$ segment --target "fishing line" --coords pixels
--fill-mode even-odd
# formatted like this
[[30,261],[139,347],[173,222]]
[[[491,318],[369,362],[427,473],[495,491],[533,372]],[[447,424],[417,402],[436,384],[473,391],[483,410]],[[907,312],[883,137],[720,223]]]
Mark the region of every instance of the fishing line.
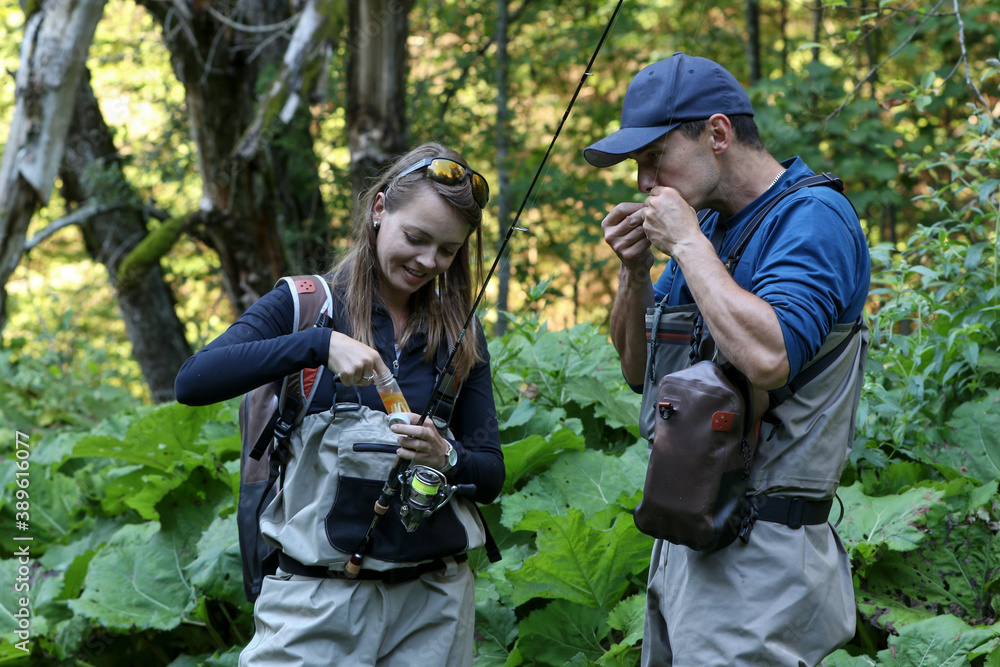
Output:
[[[444,398],[442,388],[445,378],[453,378],[452,367],[454,358],[467,331],[474,319],[480,303],[510,240],[515,231],[528,231],[518,225],[556,142],[588,77],[592,75],[590,70],[618,17],[625,0],[619,0],[592,55],[573,95],[558,125],[547,149],[521,202],[513,221],[507,231],[473,304],[463,327],[459,333],[444,366],[439,372],[429,401],[417,423],[421,426],[428,415],[434,412]],[[389,503],[402,484],[401,478],[409,466],[411,461],[398,457],[375,504],[373,520],[362,541],[344,570],[349,577],[358,576],[363,558],[370,546],[372,535],[382,515],[387,511]]]

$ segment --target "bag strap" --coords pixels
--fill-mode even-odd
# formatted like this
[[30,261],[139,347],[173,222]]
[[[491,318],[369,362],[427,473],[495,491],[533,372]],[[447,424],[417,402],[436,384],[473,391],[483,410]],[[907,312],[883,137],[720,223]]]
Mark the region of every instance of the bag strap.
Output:
[[727,270],[732,275],[749,242],[767,215],[781,200],[804,187],[825,186],[830,187],[841,193],[845,192],[843,181],[830,172],[813,175],[796,182],[788,188],[771,199],[751,220],[744,229],[730,253],[725,263]]
[[442,375],[444,376],[439,385],[436,381],[437,391],[431,399],[433,408],[429,415],[442,431],[449,426],[458,397],[464,382],[454,371],[453,367],[447,365],[450,354],[450,346],[442,343],[438,348],[435,367],[437,373],[435,380]]

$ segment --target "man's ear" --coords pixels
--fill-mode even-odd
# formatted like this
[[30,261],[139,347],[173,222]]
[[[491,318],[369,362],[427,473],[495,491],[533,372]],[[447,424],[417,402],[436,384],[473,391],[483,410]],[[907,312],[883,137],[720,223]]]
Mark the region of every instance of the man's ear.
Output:
[[730,119],[725,114],[717,113],[710,117],[706,122],[706,128],[713,152],[717,155],[720,155],[728,150],[732,143],[734,134]]

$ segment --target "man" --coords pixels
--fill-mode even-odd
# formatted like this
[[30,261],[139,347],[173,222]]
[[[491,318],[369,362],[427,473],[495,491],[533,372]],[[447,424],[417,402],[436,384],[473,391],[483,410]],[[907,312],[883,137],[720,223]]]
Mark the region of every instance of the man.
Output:
[[[730,73],[713,61],[679,53],[642,69],[630,83],[623,103],[621,129],[583,151],[592,166],[607,167],[631,157],[638,165],[638,188],[648,195],[644,203],[619,203],[602,222],[605,239],[621,261],[618,291],[611,315],[611,336],[620,355],[624,376],[634,389],[655,387],[647,376],[646,311],[655,301],[671,307],[695,303],[720,353],[760,389],[786,388],[813,361],[821,371],[767,414],[751,469],[750,493],[760,512],[745,543],[740,539],[719,550],[704,552],[657,540],[651,558],[642,664],[694,667],[733,665],[814,665],[854,635],[855,613],[850,564],[842,544],[827,517],[851,445],[867,344],[862,315],[871,277],[868,247],[856,213],[843,195],[829,187],[805,187],[785,197],[766,215],[731,274],[720,258],[726,258],[750,219],[780,193],[813,173],[798,157],[778,163],[761,144],[748,94]],[[655,249],[671,257],[655,285],[650,281]]]

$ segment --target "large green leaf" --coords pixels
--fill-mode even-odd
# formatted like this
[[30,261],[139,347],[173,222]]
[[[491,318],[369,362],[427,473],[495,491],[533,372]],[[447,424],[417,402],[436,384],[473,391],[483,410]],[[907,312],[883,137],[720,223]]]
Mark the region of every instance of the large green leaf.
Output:
[[[12,480],[2,494],[8,499],[0,513],[0,524],[12,527],[23,525],[15,522],[18,500],[14,492],[19,491],[27,494],[27,498],[19,502],[27,503],[27,531],[19,534],[32,536],[31,548],[34,556],[39,558],[51,544],[62,540],[76,528],[91,520],[84,514],[85,506],[82,494],[72,478],[54,470],[36,466],[29,469],[28,481],[28,488],[19,488]],[[10,543],[2,545],[5,550],[9,547]]]
[[225,470],[220,466],[211,472],[205,468],[199,467],[192,471],[183,485],[172,491],[157,505],[157,510],[161,517],[162,533],[178,546],[180,557],[179,564],[183,567],[198,557],[198,545],[204,532],[217,517],[230,513],[233,509],[237,500],[231,494]]
[[610,613],[629,585],[629,575],[637,575],[647,570],[652,540],[636,529],[629,515],[623,513],[609,529],[598,529],[587,524],[583,512],[571,508],[565,516],[554,516],[539,524],[536,541],[538,552],[526,560],[519,569],[508,571],[508,579],[513,587],[512,598],[516,606],[534,598],[564,599]]
[[945,465],[977,479],[984,483],[989,483],[1000,477],[1000,390],[994,390],[984,397],[959,406],[947,424],[950,434],[947,442],[927,446],[923,452],[932,462]]
[[185,482],[188,476],[185,468],[176,468],[166,474],[155,468],[147,466],[131,465],[107,471],[101,499],[102,508],[109,516],[123,513],[130,509],[135,509],[144,520],[160,520],[155,507],[165,495]]
[[524,488],[501,499],[503,510],[502,523],[510,529],[525,530],[537,530],[539,520],[546,515],[564,515],[570,507],[580,510],[587,519],[619,502],[623,495],[631,497],[642,488],[648,459],[648,447],[640,441],[618,456],[594,450],[568,453],[560,457],[545,474],[530,481]]
[[901,629],[898,636],[890,636],[888,640],[889,648],[878,653],[879,665],[906,667],[963,667],[971,664],[967,654],[997,634],[997,628],[973,628],[953,615],[945,615],[906,626]]
[[[623,381],[619,381],[617,386],[610,383],[604,378],[593,375],[575,375],[567,378],[565,390],[568,397],[584,406],[593,404],[596,416],[600,417],[612,428],[622,428],[637,427],[641,400],[641,396],[624,387]],[[616,368],[616,372],[620,380],[620,372]]]
[[637,594],[623,600],[616,605],[609,616],[609,622],[612,628],[622,631],[624,636],[622,643],[633,645],[639,642],[643,637],[646,602],[646,594]]
[[510,648],[518,634],[517,620],[514,610],[499,603],[499,595],[492,580],[477,576],[476,585],[476,639],[474,661],[477,667],[504,667],[510,658]]
[[[34,564],[30,556],[30,542],[23,542],[16,546],[28,545],[29,556],[25,557],[26,563],[20,561],[20,557],[0,561],[0,580],[3,584],[0,588],[0,663],[10,657],[25,657],[25,652],[14,645],[33,647],[37,638],[47,632],[49,623],[45,616],[38,614],[37,603],[40,597],[51,596],[41,591],[42,581],[39,568]],[[19,636],[17,632],[26,633]]]
[[523,656],[531,656],[527,664],[558,667],[578,663],[581,656],[587,660],[584,664],[594,662],[605,653],[602,642],[610,631],[606,614],[600,610],[582,607],[563,600],[556,600],[542,609],[534,612],[521,622],[518,648]]
[[234,502],[227,482],[214,478],[205,468],[196,468],[189,476],[186,483],[166,496],[157,507],[163,521],[123,526],[91,560],[80,599],[68,602],[74,611],[110,629],[148,628],[167,630],[175,628],[196,604],[195,590],[183,570],[198,554],[197,546],[205,530],[220,513]]
[[198,437],[205,423],[220,411],[220,405],[193,407],[172,403],[159,406],[148,414],[130,424],[124,438],[120,439],[111,435],[100,435],[84,438],[74,445],[73,453],[74,457],[97,457],[113,459],[150,467],[163,472],[168,472],[190,459],[203,460],[207,442]]
[[121,526],[120,520],[100,516],[90,522],[77,528],[72,535],[74,539],[64,544],[52,545],[39,560],[46,569],[61,571],[71,566],[75,559],[85,553],[94,550],[102,544],[108,541]]
[[852,656],[845,649],[841,649],[826,657],[826,658],[820,662],[820,667],[875,667],[878,663],[870,657],[865,655],[859,656]]
[[196,601],[195,591],[183,573],[181,551],[175,541],[163,535],[159,523],[151,522],[139,525],[127,525],[120,529],[111,540],[91,561],[83,593],[79,599],[69,601],[70,608],[75,612],[113,630],[148,629],[169,630],[178,626],[186,614],[194,608]]
[[[994,615],[990,604],[999,587],[995,579],[1000,571],[1000,538],[991,534],[989,527],[981,523],[965,524],[949,527],[942,522],[932,534],[915,549],[907,552],[890,551],[877,563],[868,568],[859,602],[869,607],[865,610],[877,625],[898,629],[903,625],[918,620],[921,606],[925,614],[950,612],[973,622]],[[877,614],[879,601],[891,600],[896,595],[899,603],[885,605],[885,614]]]
[[521,480],[546,468],[564,452],[570,450],[579,451],[584,449],[583,439],[569,429],[561,428],[549,436],[533,435],[514,443],[503,446],[504,462],[506,470],[506,477],[503,490],[504,495],[510,493]]
[[609,616],[609,623],[613,629],[621,631],[623,638],[618,642],[612,645],[608,650],[597,662],[598,667],[630,667],[636,664],[641,650],[640,643],[643,637],[644,629],[646,594],[638,594],[625,599],[616,606]]
[[185,573],[201,595],[219,600],[228,601],[238,607],[247,605],[242,580],[242,568],[235,512],[223,517],[217,517],[204,532],[197,544],[197,558],[184,568]]
[[927,527],[935,525],[949,510],[943,498],[945,492],[926,488],[913,488],[901,494],[882,497],[871,497],[863,493],[861,483],[855,484],[841,489],[838,493],[845,506],[845,515],[837,530],[849,548],[858,549],[863,543],[877,546],[883,544],[890,549],[899,551],[914,550],[927,536]]
[[185,654],[179,656],[166,666],[169,667],[237,667],[242,647],[237,646],[229,649],[221,654],[217,652],[209,655],[196,656],[192,656]]

